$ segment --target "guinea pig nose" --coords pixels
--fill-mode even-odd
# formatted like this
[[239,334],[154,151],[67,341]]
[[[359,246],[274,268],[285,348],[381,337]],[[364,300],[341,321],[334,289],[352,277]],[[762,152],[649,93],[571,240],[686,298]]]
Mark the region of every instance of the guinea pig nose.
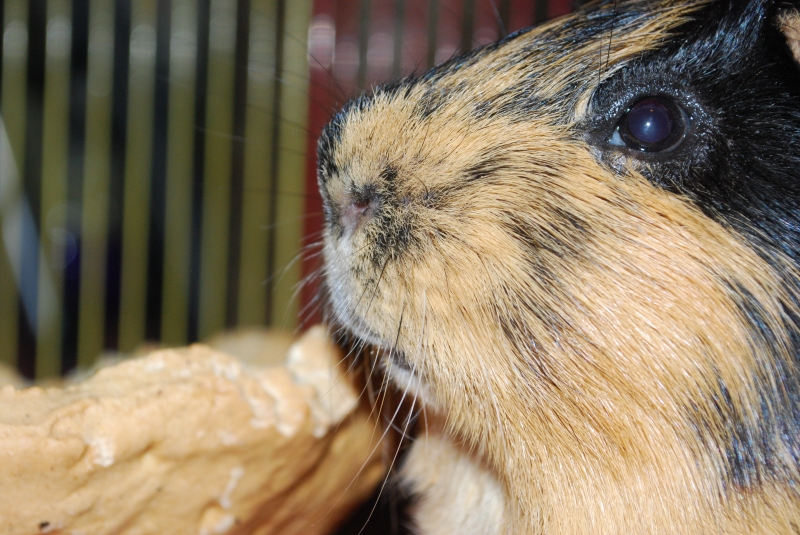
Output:
[[365,195],[350,195],[344,202],[340,211],[340,223],[342,227],[351,232],[354,232],[374,213],[377,206],[377,196],[373,194]]

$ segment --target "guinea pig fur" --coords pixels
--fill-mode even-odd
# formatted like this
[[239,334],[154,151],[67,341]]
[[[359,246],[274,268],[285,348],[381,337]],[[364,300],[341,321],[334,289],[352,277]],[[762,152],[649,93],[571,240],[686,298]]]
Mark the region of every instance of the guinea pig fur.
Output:
[[402,469],[402,481],[416,494],[415,529],[422,534],[800,534],[800,81],[797,1],[621,1],[595,4],[571,16],[515,34],[414,77],[380,87],[348,104],[326,127],[320,139],[318,179],[325,205],[324,272],[331,324],[377,350],[378,363],[397,387],[425,405],[420,430]]

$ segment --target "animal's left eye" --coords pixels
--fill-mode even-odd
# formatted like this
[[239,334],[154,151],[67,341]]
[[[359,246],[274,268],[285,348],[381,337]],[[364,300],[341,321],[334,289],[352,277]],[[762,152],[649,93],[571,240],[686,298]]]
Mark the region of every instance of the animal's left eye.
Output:
[[634,150],[645,152],[659,152],[671,150],[679,144],[685,136],[689,121],[687,113],[677,104],[668,98],[653,96],[640,99],[627,109],[617,125],[609,141],[610,145],[626,146]]

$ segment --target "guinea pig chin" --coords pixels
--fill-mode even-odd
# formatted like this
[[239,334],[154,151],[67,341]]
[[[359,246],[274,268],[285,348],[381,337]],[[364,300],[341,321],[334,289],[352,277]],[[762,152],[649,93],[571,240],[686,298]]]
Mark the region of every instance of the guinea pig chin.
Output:
[[[431,407],[436,406],[429,386],[415,366],[409,362],[404,351],[399,348],[396,333],[394,339],[389,331],[384,332],[379,326],[374,327],[359,314],[359,302],[366,302],[365,310],[368,314],[370,300],[367,293],[369,288],[358,290],[345,280],[337,277],[342,266],[337,266],[335,260],[328,263],[326,282],[332,322],[352,335],[361,343],[372,347],[376,363],[393,382],[400,391],[415,398],[425,405]],[[390,320],[384,327],[388,329],[394,323]],[[361,300],[353,297],[358,295],[362,295]],[[395,329],[400,329],[402,325],[398,324]],[[374,316],[368,316],[374,320]]]

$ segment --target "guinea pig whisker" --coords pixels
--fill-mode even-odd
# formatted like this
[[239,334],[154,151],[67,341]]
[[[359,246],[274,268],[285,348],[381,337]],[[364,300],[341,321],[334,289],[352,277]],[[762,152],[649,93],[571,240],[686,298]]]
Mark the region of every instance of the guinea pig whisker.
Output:
[[[339,95],[334,95],[341,99],[346,100],[350,98],[350,94],[344,89],[337,76],[335,76],[332,65],[328,66],[314,54],[309,53],[309,57],[315,69],[320,68],[325,71],[327,80],[330,81],[337,91]],[[314,77],[309,77],[309,81],[314,85],[323,89],[330,91],[331,87],[326,84],[316,81]],[[315,98],[315,103],[327,111],[329,106],[323,103],[316,102]],[[294,38],[303,48],[308,46],[294,36]]]
[[[364,297],[370,289],[370,285],[366,284],[365,283],[364,288],[356,301],[351,308],[357,310],[360,304]],[[373,290],[377,290],[377,284],[373,285]],[[381,274],[382,276],[383,271],[382,269]],[[384,262],[384,267],[386,265]],[[379,277],[378,283],[380,279]],[[388,263],[388,258],[387,261]],[[374,297],[374,292],[373,295]]]
[[[373,384],[372,378],[380,361],[379,356],[375,355],[371,359],[371,364],[369,368],[369,372],[366,378],[368,387]],[[381,406],[377,413],[382,413],[383,403],[385,401],[388,390],[389,374],[387,373],[382,376],[380,391],[383,393],[383,398],[381,401]],[[402,327],[405,309],[405,302],[404,302],[400,318],[398,325],[397,334],[394,342],[388,350],[390,354],[396,350],[397,345]],[[375,407],[374,398],[372,401],[373,411]],[[393,362],[391,359],[389,363]],[[369,415],[372,416],[373,412]]]
[[[372,417],[375,413],[379,414],[382,413],[383,406],[388,388],[388,377],[384,375],[381,379],[381,383],[378,390],[379,393],[384,394],[381,400],[381,404],[378,408],[375,403],[376,399],[375,391],[373,389],[373,379],[379,360],[376,356],[373,355],[368,366],[365,369],[367,395],[373,408],[370,414]],[[359,400],[364,391],[362,389],[362,392],[359,396]],[[363,343],[363,347],[367,344]]]
[[[418,416],[415,412],[416,403],[419,397],[415,395],[411,406],[406,417],[403,430],[401,430],[395,426],[396,430],[401,433],[401,440],[409,440],[411,443],[417,440],[412,436],[408,435],[408,430],[411,423]],[[416,364],[419,360],[419,351],[421,351],[421,339],[417,349],[418,355],[409,369],[410,378],[407,385],[407,389],[416,381],[416,389],[419,390],[422,385],[422,379],[416,368]],[[426,404],[421,402],[418,411],[426,414],[425,419],[427,423]]]
[[[374,301],[375,296],[377,295],[379,286],[384,274],[389,261],[390,257],[387,256],[387,258],[383,265],[380,273],[377,279],[372,288],[372,294],[365,310],[363,314],[365,317],[368,313]],[[360,303],[361,297],[358,303],[356,303],[356,309]],[[362,297],[366,294],[366,287],[364,293],[362,293]]]
[[[371,511],[358,534],[359,535],[363,532],[375,512],[376,508],[390,478],[402,447],[403,442],[402,438],[398,442],[388,468],[387,473],[383,480],[376,499]],[[402,398],[399,404],[392,419],[393,422],[402,404]],[[388,426],[381,439],[381,444],[392,425]],[[411,412],[413,412],[413,408],[416,401],[416,396],[412,402]],[[403,395],[403,399],[406,396],[407,388]],[[361,467],[365,466],[366,463]],[[355,481],[355,476],[353,480]]]
[[[367,361],[367,365],[363,367],[365,379],[365,383],[357,398],[359,401],[365,394],[372,408],[370,416],[381,413],[383,408],[382,404],[385,399],[385,393],[388,389],[388,378],[385,374],[378,389],[378,393],[383,393],[380,407],[376,402],[377,397],[374,388],[374,383],[373,379],[379,360],[376,355],[372,355],[372,357],[367,359],[361,359]],[[349,360],[350,362],[346,370],[347,373],[351,373],[359,362],[358,355],[365,353],[368,345],[366,341],[360,338],[353,344],[348,344],[350,347],[339,363]],[[349,333],[343,325],[337,329],[335,335],[340,335]]]
[[496,0],[490,0],[490,5],[493,11],[498,28],[500,30],[501,38],[508,35],[508,31],[498,7]]
[[276,284],[280,283],[281,279],[288,274],[289,270],[295,266],[302,258],[302,254],[297,254],[282,268],[275,271],[266,278],[265,283],[270,283],[268,284],[276,283]]
[[[386,446],[386,438],[392,426],[386,426],[381,436],[373,448],[366,457],[361,466],[345,489],[343,489],[339,497],[326,514],[326,516],[333,510],[344,495],[353,485],[358,479],[379,446]],[[402,438],[398,443],[397,447],[390,461],[386,476],[384,478],[372,509],[360,531],[359,534],[366,528],[376,509],[388,481],[391,476],[392,471],[402,445]],[[371,417],[375,411],[382,412],[387,395],[388,390],[382,387],[383,395],[380,404],[372,403]],[[392,419],[394,421],[402,405],[403,398],[398,404]],[[378,427],[373,427],[372,434],[373,438]],[[384,377],[384,384],[387,378]],[[383,453],[385,456],[385,449]]]
[[[310,318],[320,311],[320,307],[322,306],[322,302],[318,295],[313,295],[309,300],[298,312],[298,317],[302,319],[306,318]],[[299,326],[295,329],[296,331],[300,329],[303,322],[301,322]]]
[[405,315],[406,306],[406,302],[404,298],[403,304],[401,310],[395,337],[390,349],[393,354],[396,350],[398,345],[401,332]]
[[[353,372],[353,370],[357,363],[353,353],[358,353],[364,350],[366,346],[365,342],[359,340],[360,348],[353,345],[349,348],[347,352],[336,364],[340,365],[349,360],[350,362],[344,370],[344,374],[333,381],[327,394],[336,386],[337,386],[344,376]],[[366,392],[372,408],[370,414],[371,417],[376,410],[375,398],[372,379],[377,362],[377,359],[372,359],[371,368],[366,379],[366,383],[357,397],[359,401]],[[381,387],[381,391],[386,392],[387,377],[384,377]]]
[[367,245],[361,247],[343,258],[348,259],[348,260],[352,258],[356,255],[367,249],[371,246],[371,244],[367,244]]
[[[613,38],[614,24],[616,19],[617,13],[617,0],[615,0],[613,9],[612,14],[611,25],[609,33],[609,40],[605,67],[603,71],[607,72],[609,67],[610,59]],[[602,57],[601,60],[602,63]]]
[[[384,444],[386,437],[391,430],[391,426],[386,426],[381,435],[377,443],[365,458],[366,459],[370,459],[377,449],[379,447]],[[409,392],[409,388],[408,384],[403,391],[400,399],[389,421],[393,422],[397,417]],[[383,407],[387,395],[383,395],[381,400],[379,412]],[[362,467],[354,477],[354,480],[360,475],[367,463],[365,462]],[[416,396],[413,400],[416,401]],[[414,406],[412,401],[412,407]]]

